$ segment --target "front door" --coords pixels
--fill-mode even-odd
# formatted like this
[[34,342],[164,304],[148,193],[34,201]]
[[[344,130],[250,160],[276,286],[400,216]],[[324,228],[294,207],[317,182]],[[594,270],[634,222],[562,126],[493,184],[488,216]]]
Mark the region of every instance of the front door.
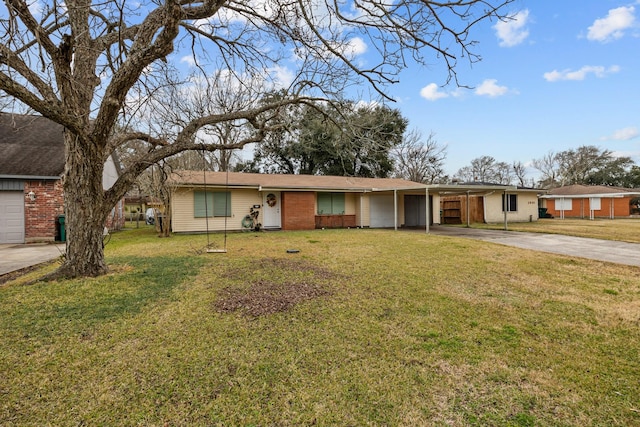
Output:
[[262,224],[264,228],[281,228],[281,193],[276,191],[263,192],[263,219]]

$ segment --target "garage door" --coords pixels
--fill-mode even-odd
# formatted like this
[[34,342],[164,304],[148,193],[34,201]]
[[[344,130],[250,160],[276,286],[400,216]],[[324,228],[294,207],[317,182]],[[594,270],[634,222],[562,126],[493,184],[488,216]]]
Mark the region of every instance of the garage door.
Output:
[[23,192],[3,191],[0,194],[0,244],[11,243],[24,243],[24,196]]
[[390,228],[394,227],[394,204],[393,195],[372,195],[370,198],[370,228]]

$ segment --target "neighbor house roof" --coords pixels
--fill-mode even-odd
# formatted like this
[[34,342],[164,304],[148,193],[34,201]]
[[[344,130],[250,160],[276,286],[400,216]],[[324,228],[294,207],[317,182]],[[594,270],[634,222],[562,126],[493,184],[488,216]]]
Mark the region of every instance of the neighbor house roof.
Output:
[[551,198],[555,199],[560,198],[573,198],[596,197],[616,197],[631,196],[640,194],[640,189],[625,188],[599,185],[585,185],[575,184],[556,188],[549,190],[548,194],[542,198]]
[[11,114],[7,113],[0,113],[0,178],[41,178],[53,179],[61,176],[65,167],[63,126],[41,116]]
[[278,190],[315,190],[338,191],[363,191],[404,190],[423,190],[428,187],[423,184],[401,179],[391,178],[361,178],[357,177],[273,174],[240,173],[236,172],[220,172],[182,171],[171,174],[170,181],[176,185],[194,185],[201,186],[205,185],[252,188]]

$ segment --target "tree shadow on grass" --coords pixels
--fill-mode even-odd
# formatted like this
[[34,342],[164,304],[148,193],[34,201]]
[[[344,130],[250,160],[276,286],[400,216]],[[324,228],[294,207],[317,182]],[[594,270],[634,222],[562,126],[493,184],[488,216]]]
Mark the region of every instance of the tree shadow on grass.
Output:
[[[150,258],[138,257],[114,258],[109,260],[116,270],[121,272],[93,279],[66,280],[55,282],[42,282],[16,292],[8,292],[0,302],[0,312],[4,318],[0,329],[19,331],[24,338],[45,337],[63,334],[83,333],[91,328],[101,323],[136,315],[146,307],[161,300],[171,298],[174,289],[197,274],[205,260],[195,257],[155,256]],[[11,303],[11,293],[18,299],[27,299],[21,304]],[[26,289],[29,295],[25,297],[24,293]]]

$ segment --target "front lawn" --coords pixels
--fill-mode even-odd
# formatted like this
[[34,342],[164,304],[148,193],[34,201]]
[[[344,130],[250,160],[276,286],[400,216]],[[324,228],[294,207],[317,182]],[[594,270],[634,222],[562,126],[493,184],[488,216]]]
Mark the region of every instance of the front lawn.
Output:
[[[115,233],[105,251],[112,273],[101,278],[23,285],[37,276],[35,272],[0,287],[0,426],[81,425],[208,426],[392,425],[617,426],[640,425],[640,269],[527,251],[483,242],[415,233],[377,230],[336,230],[230,234],[227,254],[205,254],[206,236],[177,236],[161,240],[148,228]],[[220,247],[223,235],[211,235]]]

